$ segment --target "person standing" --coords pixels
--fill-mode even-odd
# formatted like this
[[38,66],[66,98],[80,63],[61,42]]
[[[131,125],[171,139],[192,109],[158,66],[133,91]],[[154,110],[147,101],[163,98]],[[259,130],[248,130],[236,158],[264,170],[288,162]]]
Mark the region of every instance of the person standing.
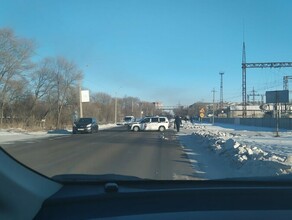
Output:
[[180,126],[182,123],[182,122],[179,116],[177,115],[175,118],[175,123],[177,131],[178,133],[180,130]]

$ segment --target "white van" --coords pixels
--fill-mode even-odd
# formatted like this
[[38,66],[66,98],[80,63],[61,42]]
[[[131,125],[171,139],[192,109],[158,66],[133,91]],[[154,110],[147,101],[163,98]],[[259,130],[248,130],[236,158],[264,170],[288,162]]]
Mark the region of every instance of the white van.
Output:
[[153,117],[146,117],[141,120],[141,121],[134,123],[129,124],[129,130],[134,131],[139,131],[143,130],[147,131],[151,130],[152,131],[163,131],[169,128],[169,122],[167,117],[164,117],[157,116]]

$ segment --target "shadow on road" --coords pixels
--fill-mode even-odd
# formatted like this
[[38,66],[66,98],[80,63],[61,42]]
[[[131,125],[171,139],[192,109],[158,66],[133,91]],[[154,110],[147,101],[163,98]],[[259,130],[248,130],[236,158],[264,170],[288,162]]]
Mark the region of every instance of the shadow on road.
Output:
[[128,132],[128,128],[126,126],[122,127],[124,126],[120,127],[116,127],[108,129],[104,129],[98,131],[100,132]]
[[67,130],[61,129],[59,130],[52,130],[48,131],[48,134],[72,134],[72,132]]

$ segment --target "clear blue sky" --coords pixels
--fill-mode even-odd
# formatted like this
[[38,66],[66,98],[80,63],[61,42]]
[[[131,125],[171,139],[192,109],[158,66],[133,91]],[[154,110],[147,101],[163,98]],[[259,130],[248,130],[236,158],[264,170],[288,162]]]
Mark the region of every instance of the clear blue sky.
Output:
[[[199,0],[81,0],[77,1],[69,0],[0,0],[0,28],[7,27],[12,28],[18,36],[34,39],[38,44],[36,59],[40,59],[48,56],[63,56],[76,62],[85,75],[83,86],[95,92],[104,92],[121,97],[126,96],[133,96],[148,101],[160,101],[166,105],[175,105],[179,103],[189,105],[196,101],[212,101],[212,88],[217,89],[216,100],[219,100],[220,79],[219,72],[224,71],[224,101],[241,101],[241,68],[243,33],[244,31],[247,53],[247,62],[292,61],[292,1],[288,0]],[[282,75],[292,75],[292,69],[268,70],[248,70],[247,77],[248,93],[254,87],[258,92],[263,93],[267,90],[282,89]]]

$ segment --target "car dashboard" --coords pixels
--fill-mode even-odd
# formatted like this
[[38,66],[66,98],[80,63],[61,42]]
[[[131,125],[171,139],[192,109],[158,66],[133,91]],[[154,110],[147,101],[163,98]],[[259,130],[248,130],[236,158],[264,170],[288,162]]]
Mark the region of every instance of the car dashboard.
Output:
[[62,181],[63,186],[59,191],[44,202],[42,207],[35,219],[142,219],[292,219],[292,188],[291,183],[281,182],[229,181],[156,181],[141,180],[137,181],[124,181],[86,182]]
[[136,177],[113,174],[97,175],[62,175],[56,176],[51,179],[41,175],[20,163],[0,148],[0,219],[34,219],[38,220],[49,219],[115,219],[119,220],[128,219],[247,219],[292,219],[292,175],[251,179],[195,180],[149,180]]

